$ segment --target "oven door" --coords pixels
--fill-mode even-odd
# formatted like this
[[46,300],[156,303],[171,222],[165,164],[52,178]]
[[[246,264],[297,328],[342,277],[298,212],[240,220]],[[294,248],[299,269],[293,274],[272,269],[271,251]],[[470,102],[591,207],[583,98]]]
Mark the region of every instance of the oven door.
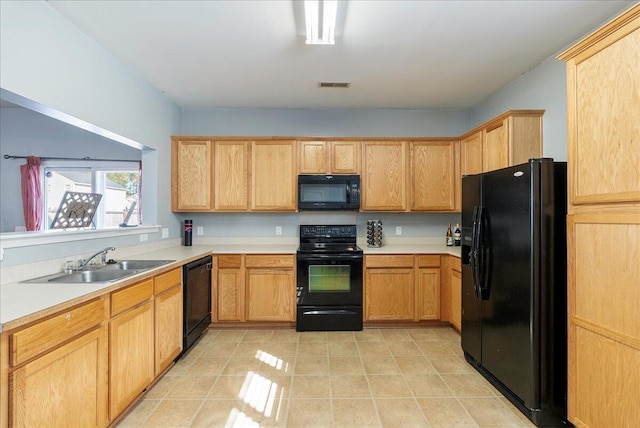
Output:
[[361,253],[355,254],[311,254],[297,253],[297,302],[298,306],[322,305],[362,305],[363,287],[363,258]]

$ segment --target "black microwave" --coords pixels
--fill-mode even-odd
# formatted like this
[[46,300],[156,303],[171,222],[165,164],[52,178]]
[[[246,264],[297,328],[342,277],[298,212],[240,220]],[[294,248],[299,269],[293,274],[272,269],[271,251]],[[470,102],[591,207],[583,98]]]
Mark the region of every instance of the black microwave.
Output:
[[308,210],[360,210],[360,175],[298,175],[298,207],[299,211]]

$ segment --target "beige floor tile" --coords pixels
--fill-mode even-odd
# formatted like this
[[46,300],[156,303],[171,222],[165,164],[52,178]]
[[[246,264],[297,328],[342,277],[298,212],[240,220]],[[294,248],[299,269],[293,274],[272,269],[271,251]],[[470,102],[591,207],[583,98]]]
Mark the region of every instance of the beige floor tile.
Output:
[[356,342],[369,342],[371,341],[378,342],[385,341],[379,329],[365,329],[355,334]]
[[260,366],[259,373],[268,376],[292,376],[294,373],[295,361],[296,357],[293,356],[289,357],[284,357],[281,359],[272,360],[265,362]]
[[432,428],[465,428],[478,427],[475,422],[456,398],[417,398],[416,400],[427,420]]
[[170,400],[166,399],[161,401],[151,414],[142,427],[158,428],[163,427],[188,427],[202,404],[202,400]]
[[244,336],[247,330],[220,330],[215,338],[215,342],[240,342]]
[[330,356],[359,356],[359,351],[355,341],[338,341],[328,340],[328,351]]
[[535,425],[506,398],[503,396],[498,396],[499,400],[519,419],[523,426],[530,427],[535,427]]
[[439,336],[431,329],[428,328],[424,329],[408,329],[406,330],[409,336],[415,341],[440,341]]
[[394,355],[421,355],[422,353],[413,341],[397,341],[393,342],[387,342],[389,348],[393,356]]
[[202,355],[202,351],[192,352],[197,350],[194,349],[186,355],[181,358],[171,369],[167,374],[167,376],[181,376],[185,374],[190,368],[195,361]]
[[292,382],[291,397],[300,398],[330,398],[330,380],[329,376],[302,376],[294,375]]
[[446,327],[440,327],[436,328],[433,328],[433,332],[442,339],[455,339],[460,340],[460,334],[453,329],[454,328]]
[[350,375],[364,374],[364,368],[361,361],[360,357],[338,356],[340,357],[329,357],[329,369],[331,375],[343,374]]
[[255,357],[258,351],[266,351],[267,343],[253,342],[242,342],[238,344],[233,353],[233,357]]
[[428,359],[423,356],[394,356],[396,363],[402,372],[406,374],[420,373],[424,374],[431,373],[435,373],[436,371],[432,364],[430,363]]
[[277,330],[274,330],[271,338],[271,342],[298,342],[299,337],[299,333],[292,329],[281,329]]
[[368,398],[372,396],[366,376],[362,375],[338,375],[336,376],[330,376],[331,388],[331,393],[333,398]]
[[367,377],[369,382],[370,388],[374,397],[411,397],[412,395],[411,391],[403,375],[368,375]]
[[298,343],[297,356],[326,356],[328,351],[327,350],[327,341],[301,341]]
[[467,411],[480,427],[517,427],[522,426],[521,421],[496,397],[492,398],[460,398],[460,401]]
[[355,334],[358,334],[358,332],[355,333],[350,331],[332,331],[327,333],[327,340],[330,342],[344,342],[346,341],[351,342],[355,341]]
[[196,360],[185,374],[187,376],[216,376],[221,374],[229,359],[229,357],[214,357],[203,355],[196,359]]
[[395,428],[426,427],[428,426],[423,414],[416,402],[412,399],[376,399],[375,403],[378,411],[378,415],[381,420],[382,424],[385,428]]
[[401,370],[396,363],[393,357],[389,356],[374,357],[370,356],[363,356],[362,360],[366,374],[401,374]]
[[168,393],[180,380],[183,376],[168,376],[166,375],[158,381],[144,396],[145,399],[160,399],[165,398]]
[[446,356],[436,355],[432,356],[428,356],[427,358],[439,373],[476,373],[474,369],[465,361],[453,355]]
[[438,374],[413,374],[405,376],[405,377],[415,397],[438,397],[453,396],[451,391]]
[[412,340],[410,335],[408,334],[406,330],[402,329],[380,329],[380,333],[384,340],[388,342],[391,341],[408,341]]
[[222,375],[243,375],[250,371],[258,372],[260,368],[261,362],[260,360],[254,357],[232,357],[228,362],[222,371]]
[[209,399],[238,399],[247,379],[247,375],[231,376],[219,376],[210,391],[206,398]]
[[273,342],[273,341],[266,345],[266,352],[280,358],[287,356],[295,356],[297,353],[298,342]]
[[326,341],[327,339],[327,333],[325,332],[317,332],[313,331],[311,332],[300,332],[298,338],[299,336],[299,342],[313,342]]
[[329,399],[290,399],[289,404],[287,422],[287,428],[307,428],[311,427],[315,428],[328,427],[332,427],[332,417],[331,404]]
[[243,402],[239,400],[205,400],[202,404],[192,423],[191,427],[196,428],[201,428],[222,427],[236,419],[238,414],[241,413],[244,406]]
[[479,374],[441,374],[441,377],[457,398],[458,397],[491,397],[495,398],[495,396],[491,390],[486,386]]
[[443,341],[437,340],[439,341],[416,341],[417,346],[424,355],[429,356],[433,356],[444,355],[453,356],[454,352]]
[[386,343],[381,341],[378,342],[374,341],[369,342],[358,342],[357,345],[361,356],[382,356],[391,355],[389,348]]
[[[238,427],[282,427],[286,427],[286,420],[288,404],[288,400],[275,398],[273,400],[266,403],[264,407],[260,406],[256,408],[246,405],[243,412],[247,424],[238,423]],[[248,423],[252,423],[254,425],[249,425]]]
[[197,343],[201,344],[205,344],[214,340],[219,333],[219,330],[213,330],[209,329],[211,330],[205,330],[202,335],[200,341]]
[[160,403],[160,400],[151,400],[146,398],[137,403],[137,404],[117,425],[118,428],[137,428],[143,425],[143,424]]
[[212,342],[214,343],[207,344],[202,347],[203,352],[201,356],[205,356],[226,357],[232,355],[239,342]]
[[207,396],[211,388],[217,379],[217,376],[183,376],[169,392],[166,397],[168,399],[194,399],[198,398],[203,399]]
[[328,357],[324,356],[320,356],[304,357],[301,356],[296,358],[295,364],[295,368],[294,373],[297,375],[329,375],[329,362]]
[[333,422],[335,427],[380,427],[381,425],[376,413],[373,400],[369,399],[335,399],[332,401],[333,415]]
[[247,330],[245,334],[242,339],[242,342],[259,343],[265,343],[269,342],[273,333],[273,330],[266,329],[264,330]]

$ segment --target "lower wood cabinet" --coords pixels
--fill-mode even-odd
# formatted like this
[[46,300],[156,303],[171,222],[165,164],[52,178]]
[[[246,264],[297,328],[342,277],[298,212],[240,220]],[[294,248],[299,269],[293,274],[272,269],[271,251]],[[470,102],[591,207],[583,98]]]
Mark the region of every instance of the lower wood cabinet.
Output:
[[[15,427],[54,426],[106,426],[108,419],[107,411],[108,377],[108,353],[107,328],[104,324],[106,317],[105,299],[98,299],[59,314],[20,330],[8,333],[13,353],[9,375],[9,425]],[[42,335],[52,327],[59,329],[48,337]],[[19,356],[24,350],[30,355],[22,361]],[[55,342],[50,341],[52,335],[56,338]],[[8,350],[3,345],[3,353]],[[5,396],[5,386],[1,394]]]
[[365,259],[364,298],[364,321],[401,321],[440,320],[440,255],[366,255]]
[[180,268],[155,277],[154,281],[155,351],[155,376],[160,375],[165,369],[169,367],[182,350],[183,330],[183,302],[182,269]]
[[214,280],[214,306],[218,322],[275,321],[294,322],[296,309],[295,255],[218,255],[214,263],[215,269]]
[[153,280],[148,280],[112,293],[112,317],[109,327],[110,350],[109,355],[109,408],[112,420],[130,405],[146,387],[150,385],[154,378],[154,309],[152,300],[153,292]]
[[461,331],[461,321],[462,307],[461,298],[462,294],[461,271],[460,258],[450,257],[450,265],[448,274],[450,278],[449,282],[451,289],[451,298],[450,315],[449,322],[459,331]]

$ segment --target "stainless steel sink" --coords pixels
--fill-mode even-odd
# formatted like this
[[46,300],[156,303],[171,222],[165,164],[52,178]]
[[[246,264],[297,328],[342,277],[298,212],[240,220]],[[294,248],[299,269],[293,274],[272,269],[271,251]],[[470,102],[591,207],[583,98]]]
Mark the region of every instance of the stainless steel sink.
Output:
[[145,270],[154,268],[169,263],[173,262],[175,260],[121,260],[114,263],[108,263],[103,267],[99,269],[101,270]]
[[90,270],[70,273],[68,274],[63,274],[57,277],[49,279],[47,282],[74,283],[105,283],[115,281],[140,272],[135,270],[105,270],[99,269],[97,270]]

